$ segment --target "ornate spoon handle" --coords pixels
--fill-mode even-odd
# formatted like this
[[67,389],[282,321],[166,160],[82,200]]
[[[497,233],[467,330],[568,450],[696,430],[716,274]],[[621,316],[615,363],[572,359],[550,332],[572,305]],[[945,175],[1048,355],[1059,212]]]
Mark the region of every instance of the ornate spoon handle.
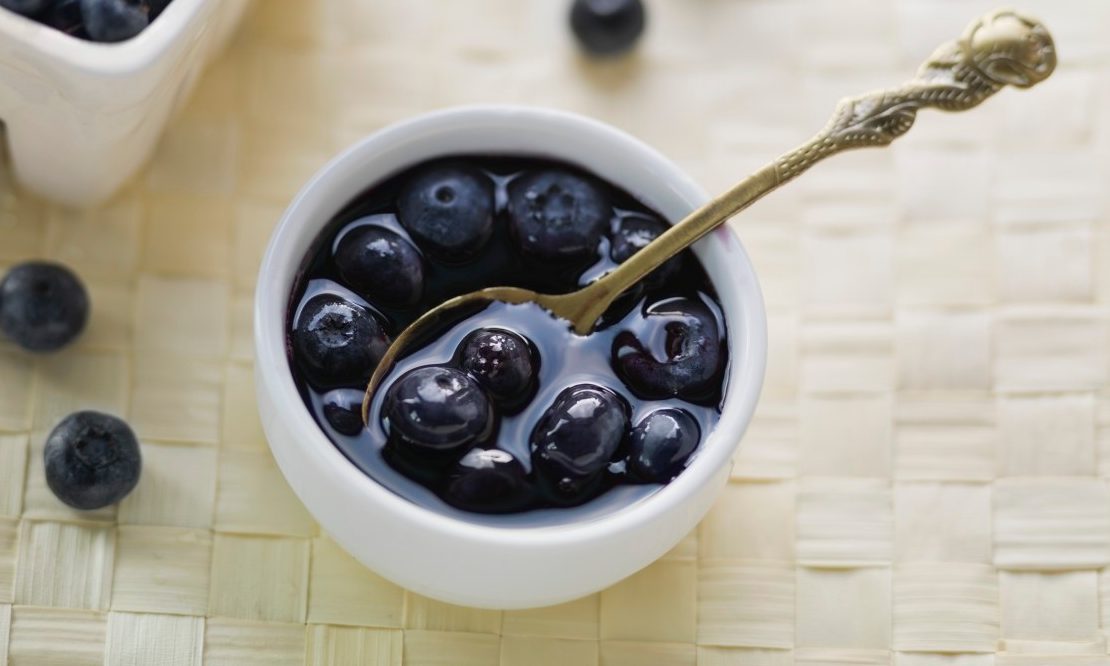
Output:
[[915,78],[897,87],[840,100],[828,125],[805,144],[775,160],[679,222],[602,279],[571,295],[577,303],[563,303],[578,312],[566,313],[579,333],[586,334],[615,298],[675,254],[683,250],[740,211],[829,156],[849,149],[885,146],[911,129],[919,109],[929,107],[950,111],[961,111],[973,108],[1007,85],[1025,89],[1047,78],[1056,67],[1056,52],[1051,35],[1039,21],[1012,10],[997,10],[973,22],[959,39],[940,46],[918,71]]

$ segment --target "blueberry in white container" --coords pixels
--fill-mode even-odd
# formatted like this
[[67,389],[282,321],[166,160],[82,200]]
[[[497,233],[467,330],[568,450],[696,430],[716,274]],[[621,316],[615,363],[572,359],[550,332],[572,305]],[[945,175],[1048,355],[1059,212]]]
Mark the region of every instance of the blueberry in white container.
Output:
[[[630,193],[673,224],[706,200],[706,194],[672,163],[646,145],[613,128],[583,117],[549,110],[499,106],[460,108],[427,115],[387,128],[355,145],[322,169],[299,193],[274,233],[260,272],[255,305],[256,380],[261,418],[274,455],[291,486],[326,531],[359,560],[387,578],[418,593],[452,603],[491,608],[527,608],[564,602],[598,591],[634,573],[664,554],[694,528],[727,481],[733,455],[753,412],[762,383],[766,356],[765,312],[753,268],[736,236],[723,227],[692,248],[713,284],[726,322],[729,356],[720,421],[703,438],[697,454],[675,479],[642,499],[601,514],[571,513],[556,523],[524,519],[503,523],[435,512],[392,491],[360,470],[330,441],[306,407],[298,388],[286,346],[290,296],[307,251],[334,217],[367,188],[414,165],[445,156],[482,154],[547,158],[584,169]],[[642,448],[681,448],[684,442],[643,440]],[[641,475],[667,474],[646,467]]]
[[134,37],[113,44],[82,40],[6,9],[0,10],[0,120],[4,124],[15,178],[21,185],[42,196],[70,205],[91,205],[107,199],[139,169],[152,152],[173,111],[185,101],[204,68],[220,50],[241,19],[250,0],[173,0],[149,26]]

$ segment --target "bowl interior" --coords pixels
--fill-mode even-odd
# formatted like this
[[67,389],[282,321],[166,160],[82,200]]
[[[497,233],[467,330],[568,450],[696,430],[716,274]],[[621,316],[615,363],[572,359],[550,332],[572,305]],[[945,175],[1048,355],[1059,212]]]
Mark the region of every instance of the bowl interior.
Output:
[[441,112],[393,126],[361,142],[323,169],[304,189],[287,212],[273,238],[261,271],[256,312],[259,359],[265,365],[266,380],[295,414],[299,429],[312,434],[299,441],[336,467],[336,481],[364,484],[368,493],[391,508],[412,513],[414,519],[441,526],[445,520],[505,531],[503,527],[564,530],[585,525],[603,529],[605,522],[641,520],[695,492],[729,462],[752,413],[762,381],[766,349],[763,304],[754,272],[741,244],[732,233],[722,228],[696,245],[694,251],[715,286],[728,328],[729,360],[721,420],[705,439],[690,466],[671,483],[637,500],[599,510],[590,503],[562,514],[557,526],[549,519],[524,518],[529,515],[480,517],[458,511],[454,516],[422,507],[385,489],[347,460],[317,426],[294,385],[285,350],[286,308],[305,253],[336,214],[370,185],[425,160],[452,154],[489,154],[549,157],[577,165],[627,190],[673,223],[705,200],[705,193],[662,156],[629,136],[600,123],[567,113],[510,107],[481,107]]

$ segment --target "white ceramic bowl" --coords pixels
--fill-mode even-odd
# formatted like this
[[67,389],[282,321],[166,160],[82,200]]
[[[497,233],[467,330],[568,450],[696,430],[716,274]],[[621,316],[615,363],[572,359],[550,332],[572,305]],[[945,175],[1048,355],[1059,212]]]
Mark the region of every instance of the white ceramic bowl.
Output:
[[607,587],[659,558],[694,528],[727,480],[734,452],[754,410],[762,382],[766,355],[765,313],[755,273],[738,239],[724,228],[694,247],[718,292],[727,323],[730,360],[722,418],[688,468],[671,483],[644,499],[597,518],[558,526],[510,528],[476,524],[431,511],[394,494],[358,470],[324,435],[297,394],[286,352],[286,320],[293,284],[308,247],[332,217],[368,186],[426,159],[452,154],[513,154],[551,157],[582,166],[634,194],[674,222],[706,199],[706,194],[669,160],[631,136],[599,122],[562,112],[516,107],[471,107],[438,112],[384,129],[360,142],[324,167],[299,193],[275,231],[261,268],[255,304],[256,381],[261,419],[275,457],[289,483],[324,529],[356,558],[381,575],[423,595],[462,605],[507,609],[541,606],[572,600]]
[[132,39],[116,44],[101,44],[80,40],[6,10],[0,9],[0,119],[5,124],[10,155],[16,180],[31,191],[70,205],[89,205],[106,199],[137,171],[153,150],[172,111],[186,99],[204,67],[220,49],[241,19],[249,0],[175,0],[147,29]]

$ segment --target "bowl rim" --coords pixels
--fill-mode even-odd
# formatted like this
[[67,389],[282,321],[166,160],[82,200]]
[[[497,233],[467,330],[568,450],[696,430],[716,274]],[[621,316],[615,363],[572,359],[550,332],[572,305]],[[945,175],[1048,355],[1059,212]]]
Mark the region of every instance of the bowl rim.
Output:
[[[371,507],[402,513],[411,526],[434,531],[447,537],[510,547],[551,547],[600,539],[639,528],[692,497],[724,467],[728,465],[752,416],[761,391],[767,355],[766,314],[755,271],[737,236],[725,227],[718,229],[734,241],[735,263],[717,262],[733,281],[741,292],[740,300],[746,304],[742,339],[736,322],[728,322],[730,356],[722,417],[688,468],[674,480],[645,499],[612,512],[575,523],[547,526],[498,526],[474,523],[447,516],[397,495],[357,468],[326,436],[304,406],[289,366],[285,329],[290,287],[270,278],[295,262],[294,275],[306,249],[290,247],[301,225],[311,225],[313,239],[334,214],[350,202],[326,200],[327,183],[356,177],[354,168],[369,155],[412,138],[443,131],[462,132],[468,127],[487,127],[500,121],[526,122],[550,131],[585,132],[605,141],[607,146],[649,164],[661,182],[695,206],[709,197],[682,169],[649,145],[615,127],[575,113],[540,107],[509,105],[476,105],[441,109],[392,124],[354,143],[324,166],[299,191],[276,226],[260,266],[253,311],[256,374],[274,405],[295,405],[278,416],[299,448],[311,447],[316,463],[329,466],[333,483],[349,484]],[[310,218],[321,210],[331,211],[319,221]],[[745,359],[742,376],[736,358]],[[300,496],[302,491],[291,481],[294,491]],[[717,252],[703,248],[697,254]],[[400,167],[415,165],[421,158]]]
[[134,74],[157,62],[186,31],[187,27],[195,21],[205,4],[222,0],[173,0],[150,25],[135,37],[120,42],[110,43],[95,42],[74,37],[10,10],[0,8],[0,34],[13,42],[8,51],[20,51],[38,54],[87,75],[121,76]]

